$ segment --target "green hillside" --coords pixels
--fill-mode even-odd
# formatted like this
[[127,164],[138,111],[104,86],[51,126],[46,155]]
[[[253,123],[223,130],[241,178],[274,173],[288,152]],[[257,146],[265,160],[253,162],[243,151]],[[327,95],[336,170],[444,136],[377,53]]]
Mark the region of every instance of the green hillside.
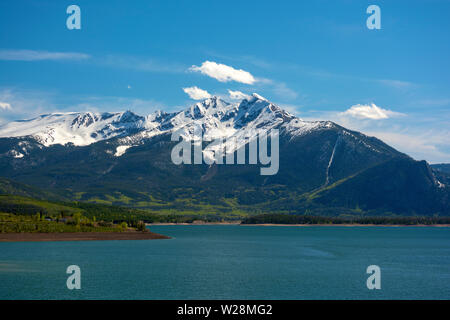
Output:
[[14,195],[33,198],[37,199],[54,200],[64,200],[65,198],[61,196],[51,192],[42,190],[42,189],[34,187],[8,179],[0,177],[0,195]]

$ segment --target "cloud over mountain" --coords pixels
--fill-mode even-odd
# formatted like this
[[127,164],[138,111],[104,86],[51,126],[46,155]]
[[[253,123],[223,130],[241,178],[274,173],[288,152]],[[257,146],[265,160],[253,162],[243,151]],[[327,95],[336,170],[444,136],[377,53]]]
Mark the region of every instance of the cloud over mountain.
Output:
[[11,110],[11,105],[9,103],[3,102],[0,101],[0,109],[7,110]]
[[396,116],[404,115],[400,113],[389,110],[380,108],[373,103],[369,105],[364,105],[358,104],[353,106],[341,114],[344,115],[349,115],[356,118],[369,119],[375,120],[386,119]]
[[196,86],[191,87],[183,88],[183,91],[187,94],[188,94],[191,99],[196,100],[201,100],[206,99],[211,97],[211,95],[205,90],[199,88]]
[[246,84],[252,84],[256,82],[256,80],[253,75],[248,72],[241,69],[236,69],[230,66],[223,64],[219,64],[215,62],[209,61],[204,61],[201,66],[193,66],[189,68],[190,71],[199,72],[203,74],[213,78],[221,82],[227,82],[234,81]]
[[228,90],[229,95],[231,99],[237,100],[248,99],[250,98],[250,96],[240,91],[236,91]]

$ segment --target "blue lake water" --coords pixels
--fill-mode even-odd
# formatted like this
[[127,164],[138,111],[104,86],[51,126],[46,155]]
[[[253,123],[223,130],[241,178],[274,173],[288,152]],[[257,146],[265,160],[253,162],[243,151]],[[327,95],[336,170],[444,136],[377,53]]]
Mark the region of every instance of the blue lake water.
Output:
[[[171,236],[171,240],[47,242],[0,243],[0,299],[450,299],[450,228],[416,227],[273,227],[208,225],[204,226],[152,226],[152,231]],[[66,268],[70,265],[78,265],[81,269],[81,290],[68,290],[66,286]],[[366,286],[366,268],[370,265],[378,265],[381,269],[381,290],[368,290]]]

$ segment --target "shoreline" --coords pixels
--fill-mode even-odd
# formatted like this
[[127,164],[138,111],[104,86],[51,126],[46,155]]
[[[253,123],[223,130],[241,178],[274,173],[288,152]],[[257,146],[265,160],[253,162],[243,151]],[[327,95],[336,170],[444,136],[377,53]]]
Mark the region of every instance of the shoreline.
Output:
[[0,242],[26,242],[59,241],[89,241],[122,240],[146,240],[167,239],[171,239],[170,237],[156,233],[150,232],[138,232],[86,232],[64,233],[0,233]]
[[428,225],[424,224],[407,225],[403,224],[277,224],[273,223],[261,224],[243,224],[239,222],[208,222],[202,223],[197,222],[193,223],[149,223],[145,225],[150,226],[191,226],[214,225],[227,225],[250,226],[257,226],[268,227],[272,226],[295,227],[450,227],[450,224],[432,224]]
[[[41,242],[64,241],[94,241],[123,240],[146,240],[171,239],[171,237],[152,232],[147,232],[130,231],[126,232],[96,232],[40,233],[0,233],[0,242]],[[190,226],[217,225],[251,226],[268,227],[353,227],[445,227],[450,227],[450,224],[439,224],[427,225],[423,224],[411,225],[367,224],[275,224],[271,223],[263,224],[243,224],[236,222],[214,222],[202,223],[197,222],[193,223],[161,223],[145,224],[148,226]]]
[[241,226],[286,226],[291,227],[289,226],[300,227],[450,227],[450,224],[433,224],[429,225],[423,224],[410,225],[398,224],[241,224]]
[[231,221],[229,222],[198,222],[188,223],[184,222],[180,223],[147,223],[144,225],[149,226],[162,226],[181,225],[194,225],[198,226],[205,225],[241,225],[241,222],[239,221],[237,222]]

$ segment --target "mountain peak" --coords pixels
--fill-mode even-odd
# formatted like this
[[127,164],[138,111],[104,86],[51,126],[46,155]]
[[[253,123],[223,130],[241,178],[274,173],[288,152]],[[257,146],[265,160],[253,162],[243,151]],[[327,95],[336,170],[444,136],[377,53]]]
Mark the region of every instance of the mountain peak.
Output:
[[224,100],[218,96],[214,96],[195,103],[180,112],[167,113],[162,111],[157,111],[145,117],[136,114],[130,110],[109,113],[87,112],[73,112],[49,114],[26,121],[16,121],[0,126],[0,137],[29,137],[46,146],[71,143],[78,146],[88,145],[99,141],[117,137],[124,137],[133,136],[133,141],[137,141],[145,137],[150,137],[190,125],[194,122],[202,125],[206,134],[230,136],[239,130],[249,130],[265,128],[269,129],[291,121],[295,117],[255,92],[250,97],[231,103]]
[[216,96],[212,96],[212,97],[202,100],[204,101],[198,102],[207,108],[212,107],[214,108],[218,106],[229,105],[229,103],[221,99],[220,97]]
[[126,111],[121,113],[120,113],[118,118],[118,122],[126,123],[139,121],[144,119],[143,117],[136,114],[129,110]]

